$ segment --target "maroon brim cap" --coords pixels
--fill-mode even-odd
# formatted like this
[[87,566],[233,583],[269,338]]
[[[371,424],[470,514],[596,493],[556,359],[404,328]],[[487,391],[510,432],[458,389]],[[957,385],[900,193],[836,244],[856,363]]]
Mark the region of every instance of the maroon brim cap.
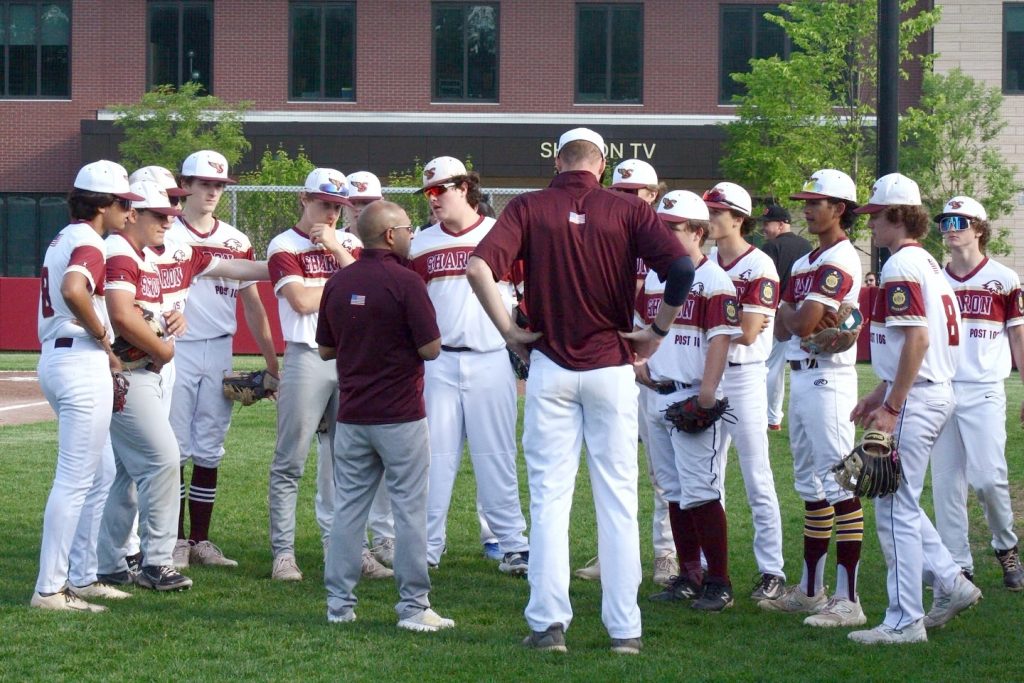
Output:
[[327,193],[315,192],[310,192],[306,191],[306,197],[319,200],[325,201],[329,203],[337,204],[347,206],[353,206],[350,200],[342,196]]
[[173,187],[171,188],[167,188],[166,191],[169,197],[181,197],[190,196],[193,192],[177,187]]
[[193,179],[202,180],[212,182],[222,182],[230,185],[237,184],[237,180],[229,178],[214,177],[206,176],[186,176]]
[[182,211],[174,207],[135,207],[139,210],[146,210],[166,216],[176,217],[182,215]]
[[113,193],[113,196],[123,199],[133,201],[143,201],[145,197],[134,193],[128,192],[123,193]]
[[854,213],[863,214],[873,214],[881,211],[889,207],[889,205],[871,204],[867,204],[853,209]]
[[705,201],[705,204],[709,209],[713,209],[727,211],[736,210],[736,207],[724,203],[718,202]]

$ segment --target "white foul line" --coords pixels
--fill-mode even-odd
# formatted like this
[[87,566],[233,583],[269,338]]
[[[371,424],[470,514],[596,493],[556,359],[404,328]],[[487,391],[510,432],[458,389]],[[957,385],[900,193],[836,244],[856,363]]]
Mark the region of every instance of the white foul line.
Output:
[[43,405],[48,405],[48,401],[39,401],[37,402],[28,403],[22,404],[18,404],[10,406],[0,408],[0,412],[35,407]]

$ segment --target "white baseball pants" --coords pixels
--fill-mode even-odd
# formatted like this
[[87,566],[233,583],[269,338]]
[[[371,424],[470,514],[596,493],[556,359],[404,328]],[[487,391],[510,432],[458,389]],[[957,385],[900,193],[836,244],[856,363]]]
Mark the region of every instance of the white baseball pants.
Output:
[[766,364],[768,369],[767,382],[767,420],[770,425],[781,425],[784,417],[785,383],[786,370],[788,363],[785,358],[787,343],[775,340]]
[[652,531],[652,542],[655,558],[667,557],[675,557],[676,553],[668,511],[668,502],[665,496],[665,492],[657,481],[652,458],[649,451],[647,429],[647,405],[650,399],[648,395],[656,392],[646,387],[639,386],[638,415],[638,428],[640,440],[644,443],[647,454],[646,461],[648,477],[653,490]]
[[177,371],[171,403],[170,420],[178,442],[183,465],[190,457],[197,464],[209,468],[217,468],[224,454],[224,442],[231,422],[233,402],[223,395],[222,382],[224,375],[232,370],[232,336],[226,335],[214,339],[191,341],[176,341],[175,360]]

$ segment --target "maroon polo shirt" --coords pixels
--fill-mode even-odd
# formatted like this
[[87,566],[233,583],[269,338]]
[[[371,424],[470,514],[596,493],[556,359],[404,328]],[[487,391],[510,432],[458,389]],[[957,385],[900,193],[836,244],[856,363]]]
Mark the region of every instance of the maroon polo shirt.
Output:
[[379,249],[364,249],[359,260],[334,274],[326,284],[321,301],[316,337],[318,345],[335,348],[340,395],[338,421],[356,424],[388,424],[414,421],[426,417],[423,395],[424,364],[416,349],[439,338],[434,309],[422,279],[391,251]]
[[532,329],[544,333],[534,346],[560,366],[573,370],[587,370],[631,363],[632,351],[618,333],[632,330],[638,257],[665,280],[671,262],[686,254],[682,246],[646,202],[633,195],[604,189],[592,173],[580,170],[560,173],[545,190],[518,195],[506,206],[496,224],[473,253],[487,262],[493,273],[506,273],[518,257],[525,262],[525,299]]

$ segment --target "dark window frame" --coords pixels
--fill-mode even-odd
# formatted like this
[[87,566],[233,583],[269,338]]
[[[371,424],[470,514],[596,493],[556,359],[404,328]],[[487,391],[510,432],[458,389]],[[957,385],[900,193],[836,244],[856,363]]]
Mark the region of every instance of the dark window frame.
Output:
[[[288,76],[286,102],[357,102],[357,44],[358,10],[356,0],[294,0],[288,3]],[[319,85],[320,95],[316,97],[293,97],[293,46],[294,34],[292,18],[292,12],[295,7],[318,9],[320,13],[320,30]],[[326,9],[332,7],[348,7],[352,13],[352,25],[353,29],[351,62],[352,66],[352,97],[332,97],[324,94],[326,81],[326,55],[325,57],[327,23],[325,19]]]
[[186,56],[184,48],[184,11],[187,6],[197,7],[204,6],[209,7],[210,21],[210,55],[209,74],[207,79],[198,81],[204,86],[206,94],[213,94],[214,90],[215,60],[215,17],[213,0],[149,0],[146,5],[146,43],[147,47],[146,62],[146,84],[147,90],[151,90],[154,86],[166,84],[154,82],[152,61],[148,51],[151,27],[151,9],[158,6],[169,7],[173,6],[176,10],[177,16],[177,43],[178,61],[177,68],[178,74],[177,83],[169,84],[176,87],[192,81],[190,72],[187,79],[183,79],[186,69]]
[[[725,31],[727,26],[724,15],[727,10],[745,9],[750,11],[750,23],[748,28],[751,38],[751,53],[750,60],[757,57],[758,23],[766,13],[780,13],[779,3],[754,3],[724,4],[720,3],[718,19],[719,23],[719,46],[717,62],[719,75],[718,86],[718,105],[736,106],[732,99],[732,94],[727,94],[723,88],[727,78],[731,81],[731,75],[724,73],[724,57],[723,53],[726,43]],[[788,59],[792,53],[793,49],[792,42],[788,34],[784,34],[784,44],[781,59]],[[730,31],[735,32],[736,28],[734,24],[727,24]]]
[[[573,56],[574,62],[574,103],[586,105],[642,105],[644,100],[644,51],[645,33],[644,29],[645,13],[645,4],[640,2],[620,3],[602,3],[580,2],[575,4],[575,47]],[[640,42],[638,53],[639,59],[637,66],[639,88],[636,98],[622,99],[613,99],[611,92],[613,77],[613,48],[614,9],[633,8],[639,11],[639,23],[641,27],[639,32]],[[581,28],[580,14],[583,9],[602,9],[606,11],[606,18],[605,95],[600,99],[581,93],[580,86],[581,80],[579,52],[581,48],[580,32]]]
[[[431,2],[431,102],[496,103],[500,101],[500,70],[501,54],[500,50],[501,12],[500,2],[490,1],[476,2],[472,1],[456,2],[449,0]],[[477,98],[468,96],[469,82],[469,63],[468,48],[469,42],[466,35],[467,25],[463,20],[462,52],[463,56],[463,67],[462,90],[461,96],[446,96],[439,94],[437,87],[436,68],[436,49],[435,34],[433,28],[437,21],[436,14],[437,10],[442,9],[462,8],[464,20],[469,9],[478,6],[486,6],[493,7],[495,11],[495,59],[494,86],[495,96],[491,98]]]
[[1024,2],[1003,2],[1001,34],[1002,39],[1000,68],[1001,72],[1001,91],[1003,95],[1017,96],[1024,95],[1024,77],[1021,78],[1022,83],[1019,89],[1009,89],[1007,79],[1007,52],[1008,34],[1007,27],[1008,17],[1010,10],[1016,10],[1024,13]]
[[[0,0],[0,30],[6,31],[9,24],[10,5],[30,5],[36,8],[36,74],[35,95],[9,94],[11,61],[10,56],[10,36],[6,36],[4,41],[0,46],[3,62],[2,87],[0,87],[0,100],[71,100],[73,91],[72,72],[73,38],[73,0]],[[42,28],[41,24],[40,9],[46,5],[61,5],[68,17],[67,93],[62,95],[50,94],[42,94],[43,82]]]

